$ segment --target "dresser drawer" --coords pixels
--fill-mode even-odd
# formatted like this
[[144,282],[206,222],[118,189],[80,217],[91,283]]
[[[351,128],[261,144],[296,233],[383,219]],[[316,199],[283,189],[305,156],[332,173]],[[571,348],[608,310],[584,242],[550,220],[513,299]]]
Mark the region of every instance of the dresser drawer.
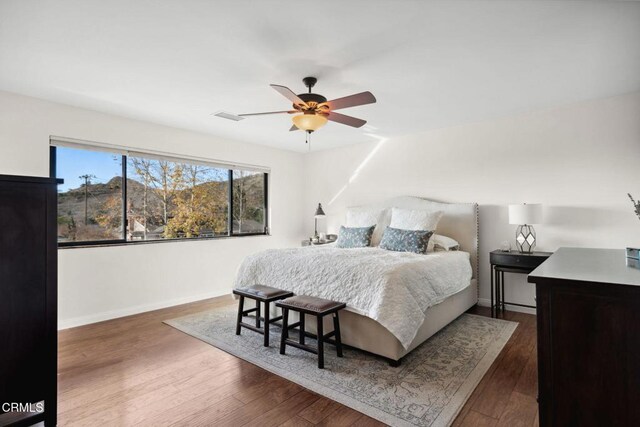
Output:
[[528,269],[535,269],[546,260],[549,256],[541,256],[522,254],[510,252],[500,253],[492,252],[490,255],[490,262],[494,265],[506,267]]

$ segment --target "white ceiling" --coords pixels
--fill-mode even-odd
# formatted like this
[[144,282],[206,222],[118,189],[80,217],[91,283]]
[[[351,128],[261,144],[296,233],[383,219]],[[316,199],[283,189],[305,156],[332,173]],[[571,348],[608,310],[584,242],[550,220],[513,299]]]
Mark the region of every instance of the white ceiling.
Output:
[[309,75],[320,78],[314,91],[331,99],[366,90],[373,92],[379,103],[340,111],[369,121],[367,128],[357,129],[331,123],[313,135],[313,150],[372,140],[370,134],[391,137],[640,90],[640,2],[520,1],[453,1],[437,2],[384,0],[348,1],[326,0],[231,1],[71,0],[45,1],[0,1],[0,89],[110,113],[291,150],[306,151],[302,132],[288,132],[291,123],[288,115],[259,117],[233,122],[209,115],[220,110],[241,113],[288,109],[288,101],[269,87],[270,82],[288,86],[298,93],[303,92],[302,77]]

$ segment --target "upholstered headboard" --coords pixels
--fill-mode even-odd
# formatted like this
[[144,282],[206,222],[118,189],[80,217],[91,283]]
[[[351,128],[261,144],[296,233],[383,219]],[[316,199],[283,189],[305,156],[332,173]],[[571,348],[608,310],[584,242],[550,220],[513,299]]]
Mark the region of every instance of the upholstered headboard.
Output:
[[[381,209],[394,207],[406,209],[422,210],[433,211],[442,210],[444,214],[437,227],[436,233],[450,237],[458,241],[461,247],[460,249],[469,253],[473,270],[473,277],[478,279],[478,232],[479,228],[478,217],[478,205],[475,203],[444,203],[430,200],[423,198],[407,196],[402,196],[385,201],[381,203],[376,203],[359,207],[364,208],[379,208]],[[384,227],[389,226],[390,216],[387,216],[387,222],[379,225]]]

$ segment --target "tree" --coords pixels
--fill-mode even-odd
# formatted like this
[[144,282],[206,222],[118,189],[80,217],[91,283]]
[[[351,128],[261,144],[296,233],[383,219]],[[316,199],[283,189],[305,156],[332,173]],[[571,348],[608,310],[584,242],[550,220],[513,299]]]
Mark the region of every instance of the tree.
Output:
[[95,217],[95,220],[99,226],[103,228],[109,235],[117,234],[122,224],[122,200],[120,194],[111,194],[99,208],[98,212]]
[[[149,225],[156,225],[166,226],[171,214],[171,208],[173,200],[176,196],[177,189],[182,186],[182,164],[164,160],[154,160],[132,157],[129,160],[129,166],[135,173],[143,186],[142,203],[141,212],[137,212],[136,207],[133,202],[129,203],[128,209],[129,217],[140,222],[144,227],[144,237],[146,240],[146,235]],[[157,204],[153,203],[152,198],[160,203],[160,213],[157,209]]]
[[259,173],[242,170],[235,170],[233,173],[233,214],[234,228],[237,224],[237,231],[241,233],[247,231],[252,232],[257,231],[255,228],[246,230],[245,221],[250,220],[260,223],[264,223],[264,211],[263,213],[264,199],[263,174]]
[[169,209],[170,204],[175,195],[175,193],[182,183],[182,169],[183,165],[163,160],[155,162],[152,166],[150,173],[152,186],[153,184],[157,190],[155,193],[159,198],[162,204],[162,208],[163,224],[166,225],[168,221]]
[[171,238],[180,237],[198,237],[206,230],[210,230],[217,234],[227,230],[227,204],[224,177],[221,175],[222,171],[208,167],[192,164],[183,164],[182,168],[183,174],[182,186],[175,199],[174,213],[167,223],[166,236]]
[[68,211],[67,215],[59,215],[57,220],[58,226],[58,234],[59,236],[68,240],[75,240],[76,236],[77,228],[72,212]]

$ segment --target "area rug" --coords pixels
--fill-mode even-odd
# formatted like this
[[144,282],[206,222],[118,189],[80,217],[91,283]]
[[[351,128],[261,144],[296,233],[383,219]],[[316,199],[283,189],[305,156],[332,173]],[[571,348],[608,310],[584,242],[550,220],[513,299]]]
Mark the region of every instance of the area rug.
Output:
[[[262,335],[243,329],[241,336],[235,336],[236,307],[232,305],[164,322],[170,326],[298,384],[314,392],[336,401],[392,426],[446,426],[451,424],[472,392],[515,330],[518,323],[474,315],[463,314],[404,358],[400,367],[394,368],[381,358],[350,348],[345,349],[343,358],[337,358],[333,345],[325,345],[325,370],[317,369],[317,356],[289,346],[286,355],[279,355],[280,327],[272,325],[270,347],[264,348]],[[308,344],[314,344],[313,339],[308,339]]]

